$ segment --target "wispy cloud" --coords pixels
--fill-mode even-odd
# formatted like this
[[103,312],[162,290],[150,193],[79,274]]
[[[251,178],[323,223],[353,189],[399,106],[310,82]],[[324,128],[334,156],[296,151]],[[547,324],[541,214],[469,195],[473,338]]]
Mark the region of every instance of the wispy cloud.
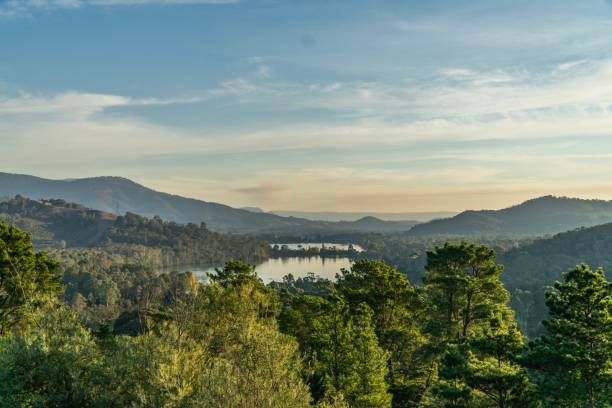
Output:
[[[224,97],[224,104],[252,105],[280,111],[314,109],[327,110],[330,117],[336,116],[350,118],[337,122],[321,119],[314,121],[294,121],[287,125],[272,125],[263,131],[249,130],[247,126],[229,126],[226,135],[229,142],[220,142],[218,149],[228,148],[263,149],[306,149],[341,146],[346,143],[356,146],[375,144],[390,145],[421,140],[448,140],[517,139],[533,137],[556,137],[574,134],[607,135],[612,127],[612,61],[586,61],[564,66],[561,74],[557,75],[559,68],[554,66],[547,74],[509,71],[480,72],[456,68],[440,71],[440,79],[427,86],[398,86],[377,82],[334,82],[308,83],[273,81],[266,76],[256,75],[254,79],[238,78],[222,82],[218,86],[189,95],[165,98],[134,98],[129,96],[66,92],[54,95],[34,95],[29,93],[0,97],[0,117],[30,115],[28,121],[34,123],[38,120],[55,121],[73,121],[116,120],[103,115],[108,109],[128,109],[133,107],[209,103]],[[192,133],[186,129],[175,129],[175,133]],[[148,122],[141,118],[138,122]]]
[[28,16],[38,11],[48,11],[56,9],[76,9],[84,7],[103,6],[107,7],[118,6],[133,6],[156,5],[206,5],[239,3],[241,0],[9,0],[0,6],[0,17],[11,18],[15,17]]

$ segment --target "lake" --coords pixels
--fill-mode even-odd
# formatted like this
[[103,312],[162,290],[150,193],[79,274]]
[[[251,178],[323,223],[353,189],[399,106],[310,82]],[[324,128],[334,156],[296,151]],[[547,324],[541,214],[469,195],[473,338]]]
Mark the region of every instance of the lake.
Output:
[[[281,281],[285,275],[292,274],[295,278],[302,277],[310,272],[327,279],[335,279],[336,274],[343,268],[350,268],[351,264],[351,260],[345,257],[333,258],[325,258],[314,256],[312,257],[297,257],[271,258],[256,266],[256,271],[258,275],[265,283],[269,283],[273,281]],[[189,271],[194,272],[200,279],[205,280],[208,273],[213,273],[216,267],[194,267],[181,267],[172,269],[180,272]]]
[[[255,266],[258,275],[265,283],[269,283],[273,281],[281,281],[284,276],[291,274],[296,278],[305,276],[309,273],[312,273],[323,278],[334,280],[337,274],[344,268],[349,269],[352,263],[351,259],[347,257],[340,257],[328,258],[317,256],[288,256],[277,258],[271,258]],[[300,251],[306,249],[315,247],[320,249],[324,246],[328,248],[334,247],[338,250],[349,250],[349,244],[326,243],[302,243],[280,244],[270,244],[273,245],[287,245],[290,250]],[[215,266],[187,266],[171,268],[170,270],[183,272],[187,271],[194,272],[198,278],[205,280],[208,274],[215,272],[215,268],[223,265]],[[359,252],[364,250],[357,245],[353,245],[354,250]],[[168,272],[169,270],[167,269],[159,272]]]

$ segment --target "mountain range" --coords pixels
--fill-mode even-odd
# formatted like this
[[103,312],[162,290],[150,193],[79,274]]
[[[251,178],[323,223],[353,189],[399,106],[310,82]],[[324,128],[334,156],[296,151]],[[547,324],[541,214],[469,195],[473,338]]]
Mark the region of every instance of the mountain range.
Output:
[[417,225],[411,229],[410,234],[419,235],[489,236],[496,235],[541,235],[554,234],[582,227],[587,227],[612,222],[612,201],[579,199],[575,198],[544,196],[505,209],[493,210],[466,211],[450,218],[435,220]]
[[[311,220],[328,221],[334,222],[339,221],[355,221],[367,217],[372,217],[386,221],[396,221],[413,220],[421,222],[426,222],[436,219],[452,217],[458,212],[407,212],[395,213],[373,212],[310,212],[282,210],[274,210],[268,212],[278,215],[288,217],[292,216]],[[247,210],[263,212],[263,209],[248,207]]]
[[189,198],[156,191],[125,178],[117,177],[100,177],[62,180],[54,180],[26,175],[0,173],[0,198],[6,199],[19,195],[35,199],[60,199],[81,204],[89,208],[116,214],[134,213],[147,217],[159,216],[165,220],[180,223],[204,223],[213,231],[237,233],[286,233],[298,230],[302,233],[335,233],[343,231],[373,232],[406,231],[418,222],[414,221],[391,222],[379,220],[371,217],[351,222],[335,222],[315,221],[294,217],[285,217],[273,214],[234,208],[226,205]]
[[[158,216],[165,220],[180,223],[205,223],[210,230],[221,232],[275,235],[320,235],[353,232],[405,232],[414,235],[491,236],[511,235],[522,236],[545,235],[612,222],[612,201],[594,200],[548,196],[533,199],[508,208],[497,210],[475,210],[465,211],[452,217],[436,219],[422,223],[413,220],[399,221],[387,221],[371,216],[365,216],[355,220],[326,221],[274,214],[255,208],[238,209],[222,204],[184,197],[156,191],[125,178],[117,177],[100,177],[64,180],[54,180],[25,175],[0,173],[0,199],[20,195],[34,199],[60,199],[81,204],[89,208],[119,215],[129,212],[148,217]],[[316,218],[318,214],[325,214],[333,218],[333,213],[296,213]]]

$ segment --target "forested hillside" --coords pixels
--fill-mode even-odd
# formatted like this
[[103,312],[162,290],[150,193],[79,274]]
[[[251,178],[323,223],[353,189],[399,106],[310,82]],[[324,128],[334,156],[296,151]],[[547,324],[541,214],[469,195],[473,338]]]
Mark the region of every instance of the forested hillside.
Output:
[[262,241],[242,236],[212,232],[203,224],[190,224],[182,225],[172,222],[167,222],[158,217],[150,219],[129,213],[123,216],[90,209],[78,204],[68,203],[62,200],[45,200],[37,201],[22,197],[16,197],[0,204],[0,219],[15,225],[32,234],[35,245],[40,247],[61,248],[101,248],[113,253],[122,254],[129,257],[141,256],[143,263],[152,266],[169,266],[177,264],[215,264],[230,259],[242,259],[255,262],[267,258],[269,249],[268,245]]
[[445,235],[470,236],[539,235],[553,234],[581,227],[588,227],[612,221],[612,201],[594,200],[589,200],[561,197],[547,196],[530,200],[515,206],[499,210],[465,211],[451,218],[436,220],[417,225],[410,231],[416,235],[430,235],[434,234]]
[[544,282],[549,285],[556,280],[560,279],[564,271],[579,263],[585,263],[612,271],[612,223],[587,228],[583,228],[558,234],[548,239],[538,239],[526,245],[522,245],[505,253],[501,257],[509,277],[506,282],[509,287],[535,288],[542,286]]

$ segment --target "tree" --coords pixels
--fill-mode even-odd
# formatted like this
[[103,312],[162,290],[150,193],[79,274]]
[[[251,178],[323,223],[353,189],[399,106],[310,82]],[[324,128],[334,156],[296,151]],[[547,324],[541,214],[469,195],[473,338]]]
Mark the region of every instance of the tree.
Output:
[[490,326],[483,334],[472,339],[468,344],[470,349],[469,370],[465,378],[467,384],[475,391],[475,395],[499,408],[526,408],[535,406],[534,389],[524,369],[515,361],[524,348],[523,338],[516,324],[511,310],[504,310],[505,313],[500,313],[491,321]]
[[25,312],[40,299],[49,296],[58,296],[62,290],[61,279],[58,273],[59,266],[57,262],[51,259],[43,252],[35,252],[33,248],[30,235],[13,226],[9,226],[5,223],[0,222],[0,335],[4,334],[11,328],[17,324],[26,322],[32,317]]
[[321,387],[317,394],[326,398],[338,397],[347,401],[351,407],[390,407],[391,401],[386,380],[388,354],[379,346],[372,322],[372,310],[364,303],[351,310],[342,298],[335,297],[327,301],[318,319],[309,319],[312,325],[311,334],[314,366],[315,390],[317,385]]
[[385,380],[387,369],[388,354],[379,346],[372,320],[373,312],[367,304],[363,303],[356,308],[351,319],[353,332],[352,345],[352,351],[354,355],[354,373],[356,377],[356,386],[348,394],[348,399],[352,402],[351,407],[360,408],[391,407],[391,396],[388,392],[388,386]]
[[564,281],[554,283],[554,289],[546,293],[546,303],[549,309],[550,319],[543,322],[546,333],[530,344],[530,351],[522,361],[535,372],[544,402],[548,406],[575,407],[609,407],[612,403],[612,285],[606,278],[602,269],[594,270],[583,264],[564,274]]
[[245,276],[239,272],[237,277],[226,266],[224,279],[203,286],[197,290],[190,290],[191,299],[188,303],[179,298],[179,303],[170,307],[170,321],[162,321],[153,331],[159,333],[177,354],[177,360],[185,362],[177,365],[177,372],[168,376],[161,383],[178,385],[173,388],[185,390],[175,406],[192,406],[277,407],[308,407],[311,398],[307,386],[301,378],[302,364],[297,342],[289,336],[279,332],[276,320],[277,295],[256,279],[236,279]]
[[426,342],[419,327],[423,320],[423,299],[406,277],[383,261],[371,260],[359,260],[354,263],[349,270],[342,270],[337,283],[337,290],[354,309],[364,302],[372,309],[372,320],[380,346],[389,354],[387,379],[393,396],[393,406],[400,407],[419,401],[425,387],[425,377],[422,365],[416,355],[417,350]]
[[458,245],[448,243],[427,254],[426,274],[424,280],[426,293],[431,311],[430,329],[441,341],[459,341],[486,328],[491,318],[498,309],[498,305],[507,303],[509,295],[499,278],[504,266],[495,263],[496,256],[494,251],[486,247],[464,242]]
[[99,390],[95,387],[92,381],[101,373],[100,354],[92,337],[78,322],[75,315],[56,301],[49,301],[34,312],[37,324],[18,335],[8,335],[0,340],[0,407],[32,406],[37,407],[86,407],[93,406]]
[[435,386],[433,392],[442,401],[444,408],[464,408],[468,407],[472,399],[472,391],[470,387],[465,384],[465,379],[469,373],[468,360],[463,351],[456,345],[450,345],[441,360],[441,365],[438,373],[441,381]]
[[518,406],[527,407],[532,401],[532,387],[525,372],[513,361],[523,347],[523,340],[515,321],[514,314],[508,306],[509,296],[499,278],[504,267],[495,263],[495,252],[486,247],[465,243],[457,245],[449,244],[428,253],[425,281],[425,291],[431,315],[427,331],[432,337],[429,345],[433,356],[432,365],[436,364],[436,354],[446,349],[437,372],[441,380],[433,391],[448,406],[491,405],[502,408]]
[[247,264],[240,261],[228,261],[223,268],[216,268],[215,273],[209,275],[209,277],[213,282],[218,283],[223,286],[238,286],[251,281],[261,282],[260,281],[255,271],[255,265]]

